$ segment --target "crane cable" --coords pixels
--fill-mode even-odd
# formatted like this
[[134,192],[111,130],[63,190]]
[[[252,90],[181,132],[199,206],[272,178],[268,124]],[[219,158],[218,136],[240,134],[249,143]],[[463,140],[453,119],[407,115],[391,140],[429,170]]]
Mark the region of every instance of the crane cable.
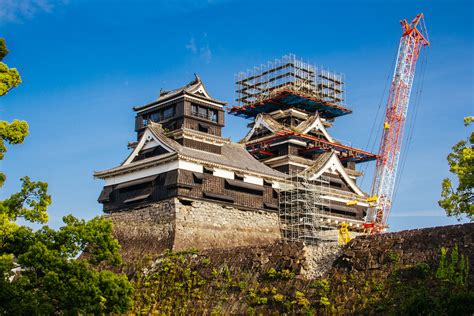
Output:
[[[381,126],[378,123],[380,119],[379,118],[380,111],[385,99],[385,95],[387,91],[387,87],[389,86],[391,77],[393,76],[393,71],[396,60],[398,53],[398,48],[395,52],[392,62],[392,64],[389,69],[387,77],[385,81],[384,89],[380,99],[375,117],[372,125],[367,144],[365,148],[368,150],[370,145],[369,152],[373,152],[380,133],[380,129],[377,129],[376,133],[374,138],[372,139],[376,126]],[[366,174],[368,167],[368,163],[365,163],[364,169],[360,185],[362,187],[364,183]],[[371,142],[373,144],[370,146]]]
[[396,181],[393,198],[392,201],[395,201],[404,171],[412,140],[419,110],[421,102],[421,96],[423,91],[424,79],[425,75],[429,49],[422,52],[423,56],[421,67],[421,74],[416,93],[415,97],[414,108],[413,114],[410,121],[409,129],[407,135],[407,140],[403,150],[403,155],[400,168],[399,176]]

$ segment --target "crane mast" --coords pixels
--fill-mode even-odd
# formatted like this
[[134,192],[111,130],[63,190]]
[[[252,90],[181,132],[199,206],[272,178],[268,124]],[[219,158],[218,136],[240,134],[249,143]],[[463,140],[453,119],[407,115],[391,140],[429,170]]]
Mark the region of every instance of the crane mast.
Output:
[[405,20],[401,20],[402,30],[394,74],[392,80],[390,91],[387,103],[382,136],[371,193],[372,193],[368,200],[370,205],[366,218],[365,227],[373,233],[377,233],[383,231],[386,227],[387,219],[391,208],[403,136],[410,96],[412,88],[416,65],[421,49],[426,46],[430,45],[427,35],[423,14],[419,14],[409,23]]

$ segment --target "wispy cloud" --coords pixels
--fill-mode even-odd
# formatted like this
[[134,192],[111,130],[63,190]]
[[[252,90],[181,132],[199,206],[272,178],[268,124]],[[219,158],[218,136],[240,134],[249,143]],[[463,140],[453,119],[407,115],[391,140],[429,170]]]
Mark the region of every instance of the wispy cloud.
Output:
[[207,35],[207,33],[203,33],[197,40],[194,36],[190,38],[188,42],[185,46],[185,48],[195,55],[197,55],[201,58],[207,63],[210,63],[212,59],[212,51],[211,51]]
[[194,37],[192,37],[188,43],[188,44],[185,45],[185,48],[189,50],[193,53],[197,53],[197,49],[196,42]]
[[67,4],[69,0],[0,0],[0,24],[11,23],[19,23],[32,18],[38,14],[43,12],[47,13],[51,13],[56,6]]

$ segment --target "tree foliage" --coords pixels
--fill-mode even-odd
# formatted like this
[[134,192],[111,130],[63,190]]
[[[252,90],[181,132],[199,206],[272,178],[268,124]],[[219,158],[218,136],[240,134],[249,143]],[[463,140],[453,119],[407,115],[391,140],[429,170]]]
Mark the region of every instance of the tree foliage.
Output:
[[[456,181],[447,178],[443,180],[441,193],[442,199],[438,201],[439,205],[444,209],[449,216],[454,216],[460,219],[464,215],[468,217],[471,221],[474,221],[474,151],[473,147],[474,143],[474,132],[470,136],[467,140],[462,140],[453,146],[452,151],[447,158],[450,168],[450,172],[456,176]],[[469,126],[474,120],[474,116],[464,118],[464,125]],[[454,182],[457,182],[457,187],[453,188]]]
[[0,38],[0,96],[7,94],[10,90],[17,86],[21,83],[21,78],[16,68],[9,68],[6,64],[1,61],[5,58],[9,51],[6,47],[5,40]]
[[[112,227],[111,222],[98,217],[89,221],[79,220],[70,215],[64,218],[65,226],[56,231],[46,226],[35,232],[30,228],[23,226],[16,226],[7,236],[3,236],[0,259],[0,271],[5,277],[0,279],[0,312],[14,315],[21,314],[41,314],[74,313],[72,314],[124,312],[131,306],[132,287],[124,274],[118,275],[107,270],[99,271],[94,268],[97,264],[105,263],[110,264],[116,264],[120,262],[118,242],[112,237]],[[87,259],[74,259],[87,249]],[[12,271],[16,266],[21,271],[15,275]]]
[[[0,160],[4,159],[4,154],[6,150],[5,142],[12,144],[21,144],[28,134],[28,124],[24,121],[15,120],[10,123],[0,120]],[[0,97],[6,94],[12,89],[21,83],[21,78],[18,72],[15,68],[9,68],[6,64],[2,62],[4,58],[9,52],[6,46],[4,39],[0,38]],[[0,172],[0,187],[2,186],[5,180],[5,174]]]
[[[132,288],[125,275],[97,269],[98,265],[115,265],[120,264],[119,245],[112,235],[112,223],[100,217],[88,221],[80,220],[70,215],[63,218],[65,225],[57,231],[45,226],[36,231],[29,227],[20,225],[18,221],[43,224],[48,221],[47,207],[53,202],[47,191],[48,186],[45,182],[33,181],[28,177],[23,176],[21,190],[0,202],[0,314],[18,315],[41,314],[83,314],[118,313],[125,312],[131,305]],[[21,144],[29,132],[27,122],[15,120],[11,123],[0,121],[0,161],[6,151],[5,143],[14,144]],[[1,71],[4,64],[0,64],[0,95],[3,95],[20,82],[19,78],[15,84],[8,78],[8,73]],[[0,60],[8,53],[4,40],[0,40]],[[5,181],[5,175],[0,174],[0,185]]]

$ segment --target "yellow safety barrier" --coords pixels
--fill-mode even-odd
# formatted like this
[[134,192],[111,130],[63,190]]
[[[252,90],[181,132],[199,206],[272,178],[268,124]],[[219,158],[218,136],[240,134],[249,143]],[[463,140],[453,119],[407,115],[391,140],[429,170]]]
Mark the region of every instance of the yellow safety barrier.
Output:
[[346,202],[346,205],[350,206],[354,205],[358,205],[358,201],[356,200],[352,200],[354,201],[350,201]]
[[344,222],[343,222],[340,227],[339,232],[339,236],[338,241],[341,246],[346,245],[351,239],[351,237],[348,228],[348,224]]

